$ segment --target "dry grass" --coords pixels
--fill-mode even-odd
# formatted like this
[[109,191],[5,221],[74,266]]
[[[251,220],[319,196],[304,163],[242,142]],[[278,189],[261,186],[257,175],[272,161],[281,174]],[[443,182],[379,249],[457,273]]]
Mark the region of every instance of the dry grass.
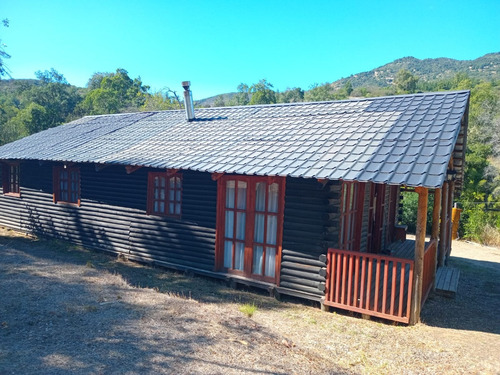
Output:
[[[353,373],[362,374],[497,374],[500,367],[500,327],[497,314],[500,309],[500,271],[497,267],[499,252],[475,245],[469,251],[485,256],[469,262],[465,257],[452,259],[451,264],[462,269],[458,296],[454,300],[433,295],[423,308],[423,322],[413,327],[399,326],[376,320],[365,320],[341,312],[325,313],[303,301],[279,302],[256,291],[234,290],[217,281],[149,267],[108,255],[68,246],[63,243],[24,238],[16,232],[0,231],[0,301],[0,373],[92,373],[295,374]],[[257,307],[259,312],[250,318],[245,309],[243,316],[240,309]]]
[[480,236],[481,242],[483,244],[489,246],[493,246],[500,247],[500,230],[488,224],[486,224]]

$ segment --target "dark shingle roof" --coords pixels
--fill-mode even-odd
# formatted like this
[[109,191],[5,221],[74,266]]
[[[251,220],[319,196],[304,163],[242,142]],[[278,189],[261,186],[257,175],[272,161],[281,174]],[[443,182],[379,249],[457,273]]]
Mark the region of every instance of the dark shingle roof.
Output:
[[413,186],[438,187],[442,185],[450,158],[454,151],[460,133],[464,133],[461,120],[467,108],[469,91],[431,93],[342,101],[196,109],[196,121],[186,122],[184,111],[147,112],[86,117],[33,135],[0,147],[0,159],[25,159],[147,166],[161,168],[189,169],[210,172],[284,176],[365,181]]

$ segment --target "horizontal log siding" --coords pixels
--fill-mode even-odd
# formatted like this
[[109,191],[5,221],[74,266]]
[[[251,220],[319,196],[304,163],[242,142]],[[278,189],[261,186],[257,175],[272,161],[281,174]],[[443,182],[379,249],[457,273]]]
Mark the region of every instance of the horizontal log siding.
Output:
[[54,204],[52,200],[52,163],[24,162],[21,167],[21,198],[0,196],[0,224],[9,227],[47,236],[59,238],[91,248],[129,254],[137,259],[156,260],[199,269],[213,270],[215,249],[216,189],[216,182],[212,181],[209,174],[187,171],[183,172],[182,220],[146,215],[147,189],[147,174],[150,169],[142,168],[131,174],[126,174],[124,166],[108,167],[96,173],[94,165],[80,165],[81,177],[81,207],[64,204]]
[[326,263],[319,261],[319,256],[327,252],[326,234],[329,227],[332,238],[338,237],[337,219],[335,221],[336,210],[331,208],[329,202],[338,200],[337,188],[331,182],[324,185],[315,180],[307,179],[287,178],[286,184],[282,260],[280,278],[280,287],[303,293],[306,298],[308,293],[319,297],[324,294],[318,287],[325,282],[325,277],[319,275],[320,269],[324,267]]

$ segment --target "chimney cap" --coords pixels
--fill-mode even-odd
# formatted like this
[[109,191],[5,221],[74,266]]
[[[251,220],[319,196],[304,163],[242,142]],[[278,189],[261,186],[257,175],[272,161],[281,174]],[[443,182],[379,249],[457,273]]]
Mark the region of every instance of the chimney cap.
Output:
[[183,81],[181,84],[185,90],[189,90],[190,85],[190,81]]

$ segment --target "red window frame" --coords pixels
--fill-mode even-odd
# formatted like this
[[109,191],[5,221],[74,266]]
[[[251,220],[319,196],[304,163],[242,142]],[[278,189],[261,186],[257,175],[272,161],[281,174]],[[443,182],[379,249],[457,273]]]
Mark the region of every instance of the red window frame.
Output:
[[20,167],[19,163],[4,163],[2,167],[2,176],[3,194],[9,196],[20,197]]
[[361,231],[363,212],[365,189],[365,184],[357,182],[342,182],[341,190],[339,230],[339,249],[355,251],[360,251]]
[[[279,285],[281,262],[285,188],[285,177],[271,177],[228,175],[223,175],[218,180],[217,216],[216,235],[216,259],[215,270],[223,271],[254,279],[273,283]],[[240,242],[244,244],[244,258],[243,271],[224,267],[224,247],[225,241]],[[265,262],[267,248],[275,248],[275,262],[274,277],[266,276],[265,272],[266,266]],[[256,189],[259,182],[266,182],[264,210],[256,210]],[[270,212],[268,204],[269,200],[269,186],[274,183],[278,183],[277,212]],[[262,257],[261,274],[253,274],[253,258],[255,246],[262,246]],[[271,216],[276,217],[276,244],[267,244],[267,233],[268,221]],[[263,242],[255,241],[255,217],[260,214],[264,216],[264,225]],[[240,181],[246,183],[246,209],[237,208],[238,192],[237,186]],[[235,192],[233,208],[226,207],[226,185],[228,181],[235,181]],[[225,219],[226,211],[234,211],[233,234],[232,238],[227,238],[225,232],[226,221]],[[237,212],[245,214],[245,239],[239,240],[236,235],[238,221]],[[232,245],[232,265],[235,266],[235,245]]]
[[182,178],[182,173],[169,171],[163,172],[148,172],[148,179],[147,204],[147,215],[153,215],[177,218],[181,218],[182,214],[182,187],[183,183]]
[[80,168],[75,166],[69,166],[66,165],[62,166],[57,166],[53,167],[53,203],[62,203],[79,206],[81,205],[81,192],[80,185],[81,179],[80,172]]

